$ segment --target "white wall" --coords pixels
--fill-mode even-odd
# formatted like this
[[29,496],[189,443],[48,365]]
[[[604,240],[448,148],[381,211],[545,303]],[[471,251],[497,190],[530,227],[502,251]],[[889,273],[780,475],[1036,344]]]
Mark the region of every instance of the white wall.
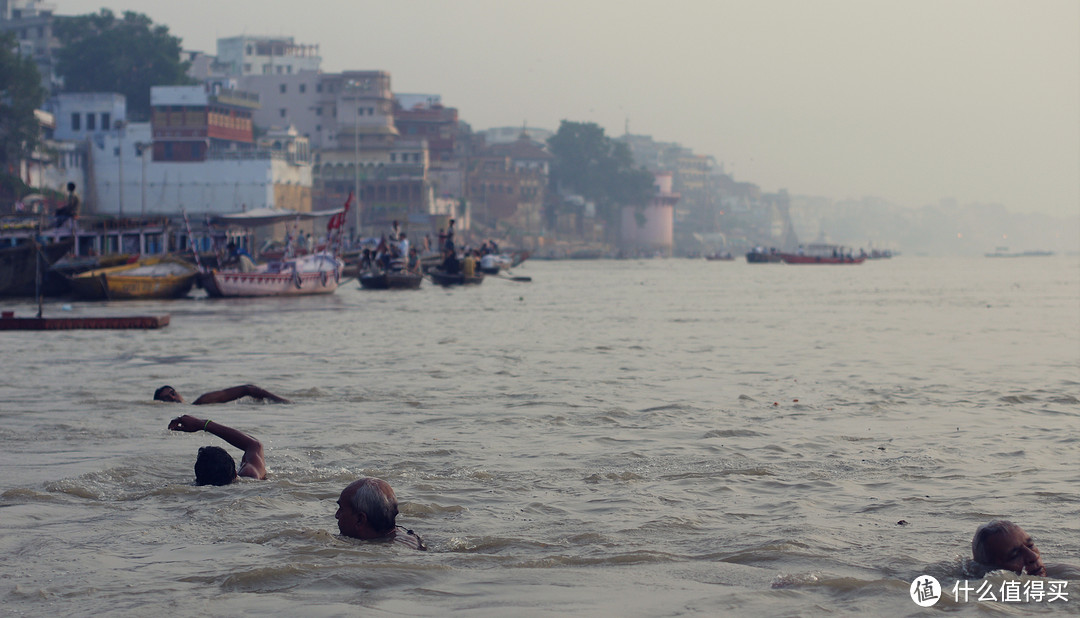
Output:
[[[54,114],[56,122],[54,136],[55,140],[69,141],[80,140],[96,135],[115,131],[112,127],[116,122],[126,120],[126,100],[123,95],[115,93],[63,93],[50,100],[50,111]],[[72,123],[72,114],[79,114],[79,128],[75,129]],[[95,124],[93,130],[88,129],[88,115],[93,115]],[[102,126],[103,114],[107,116],[108,126]]]
[[268,153],[260,153],[262,158],[211,160],[203,162],[153,162],[148,148],[142,158],[137,155],[135,143],[145,140],[149,144],[149,124],[131,125],[124,135],[122,155],[117,156],[118,140],[115,134],[92,142],[90,147],[94,177],[94,192],[82,192],[85,212],[130,217],[177,214],[183,209],[193,214],[228,214],[256,208],[274,208],[274,184],[291,184],[306,187],[312,187],[311,165],[293,165],[283,160],[270,158]]

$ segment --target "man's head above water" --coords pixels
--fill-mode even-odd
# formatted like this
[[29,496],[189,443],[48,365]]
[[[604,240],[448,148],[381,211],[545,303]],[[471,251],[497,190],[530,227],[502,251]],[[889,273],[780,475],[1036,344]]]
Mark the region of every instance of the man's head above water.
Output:
[[153,399],[157,401],[161,401],[182,403],[185,401],[172,386],[166,385],[157,389],[154,393]]
[[1021,527],[1010,521],[1004,520],[995,520],[979,527],[972,540],[972,553],[975,561],[989,568],[1009,570],[1019,575],[1026,573],[1030,575],[1046,576],[1046,570],[1039,551],[1032,539]]
[[237,477],[237,473],[235,461],[225,449],[215,446],[205,446],[199,448],[196,462],[194,466],[197,485],[227,485],[233,482]]
[[367,477],[353,482],[342,491],[338,500],[338,509],[335,516],[338,520],[339,530],[342,535],[367,540],[388,536],[395,531],[398,508],[396,497],[392,488],[387,482],[380,479]]

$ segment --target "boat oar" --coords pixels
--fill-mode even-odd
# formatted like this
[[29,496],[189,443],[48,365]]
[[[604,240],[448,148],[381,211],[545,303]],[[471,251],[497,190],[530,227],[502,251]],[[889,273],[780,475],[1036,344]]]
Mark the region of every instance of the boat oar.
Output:
[[500,274],[496,275],[490,275],[496,278],[518,282],[531,282],[532,278],[528,276],[507,276]]

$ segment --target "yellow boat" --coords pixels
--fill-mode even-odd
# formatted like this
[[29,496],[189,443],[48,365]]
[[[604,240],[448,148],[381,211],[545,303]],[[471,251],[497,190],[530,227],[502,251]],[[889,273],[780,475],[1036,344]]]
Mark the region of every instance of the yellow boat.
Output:
[[83,299],[103,299],[116,300],[176,298],[186,296],[192,288],[198,271],[194,265],[174,257],[167,256],[159,258],[151,258],[140,260],[135,263],[86,271],[71,278],[72,293]]

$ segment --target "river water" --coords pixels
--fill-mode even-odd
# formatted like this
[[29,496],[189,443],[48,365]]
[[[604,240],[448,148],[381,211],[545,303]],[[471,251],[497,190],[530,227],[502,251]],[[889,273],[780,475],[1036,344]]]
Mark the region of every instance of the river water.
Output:
[[[159,331],[4,332],[0,384],[0,606],[10,615],[444,615],[817,615],[830,612],[891,615],[919,613],[908,587],[919,574],[935,575],[946,589],[965,577],[972,532],[985,520],[1010,517],[1034,536],[1047,562],[1077,563],[1080,552],[1080,260],[1074,256],[1006,259],[901,257],[854,266],[795,266],[678,260],[529,262],[515,271],[533,282],[490,279],[478,288],[364,292],[353,281],[326,298],[46,304],[46,315],[171,314],[171,325]],[[192,486],[197,447],[224,443],[211,435],[168,432],[168,420],[185,411],[248,431],[266,444],[269,479],[216,488]],[[402,504],[399,522],[421,534],[431,551],[348,540],[337,534],[334,502],[344,485],[365,474],[389,480]],[[203,392],[250,381],[294,401],[290,406],[244,401],[198,408],[150,401],[155,387],[170,383],[190,401]],[[1028,613],[1080,608],[1080,582],[1071,581],[1069,602],[1014,604],[943,599],[934,609]],[[1,307],[29,315],[31,302],[6,300]]]

